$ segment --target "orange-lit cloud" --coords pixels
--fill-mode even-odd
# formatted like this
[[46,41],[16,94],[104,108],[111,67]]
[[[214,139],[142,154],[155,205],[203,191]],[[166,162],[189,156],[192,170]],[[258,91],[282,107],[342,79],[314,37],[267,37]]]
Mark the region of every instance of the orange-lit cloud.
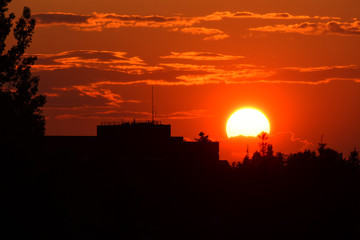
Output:
[[[73,14],[75,13],[58,12],[38,13],[32,15],[36,18],[40,27],[65,25],[75,30],[84,31],[101,31],[105,29],[116,29],[126,27],[166,28],[170,29],[172,31],[196,35],[209,35],[203,39],[206,40],[220,40],[228,38],[230,35],[219,29],[207,28],[193,25],[198,25],[204,22],[213,21],[220,21],[227,18],[238,19],[271,19],[294,20],[316,19],[320,20],[329,19],[340,19],[336,17],[325,17],[301,15],[293,15],[289,13],[270,13],[260,14],[246,11],[240,12],[233,12],[225,11],[221,12],[217,12],[204,16],[189,17],[173,16],[169,17],[156,15],[143,16],[139,15],[123,15],[112,13]],[[261,31],[262,28],[253,28],[252,31]]]
[[279,69],[281,70],[291,70],[301,72],[313,72],[324,71],[340,69],[356,69],[360,68],[356,65],[346,65],[342,66],[329,66],[311,67],[287,67]]
[[254,18],[255,19],[289,19],[287,20],[297,19],[341,19],[337,17],[333,17],[323,16],[325,17],[316,16],[312,17],[307,15],[293,15],[289,13],[270,13],[260,14],[247,11],[235,12],[224,11],[222,12],[216,12],[201,18],[205,21],[216,21],[221,20],[225,18],[235,18],[250,19]]
[[61,69],[76,68],[91,68],[100,69],[106,71],[116,71],[137,74],[147,71],[149,72],[158,70],[163,68],[156,66],[147,66],[141,58],[137,57],[126,57],[127,53],[123,52],[102,51],[86,50],[78,50],[74,51],[68,51],[55,54],[36,54],[38,60],[32,68],[36,71],[41,71]]
[[[271,137],[274,141],[279,143],[280,144],[285,143],[288,139],[293,143],[294,147],[295,147],[299,148],[297,149],[292,150],[292,152],[301,151],[303,151],[314,147],[312,142],[308,141],[310,140],[300,138],[295,136],[294,132],[279,132],[277,133],[276,133],[272,136]],[[281,150],[284,151],[284,149]],[[285,142],[284,140],[285,138]]]
[[161,63],[158,65],[165,67],[171,68],[176,70],[185,71],[199,71],[208,72],[212,72],[216,71],[216,66],[214,65],[201,65],[193,64],[175,63]]
[[79,92],[80,96],[84,95],[95,98],[99,97],[103,98],[107,100],[107,105],[117,107],[121,106],[122,103],[140,103],[140,101],[136,100],[125,100],[120,94],[116,93],[115,93],[109,88],[102,87],[106,84],[109,85],[109,83],[105,83],[99,82],[87,85],[75,85],[67,88],[63,88],[59,89],[54,88],[54,90],[67,91],[71,91],[75,90]]
[[186,28],[175,28],[171,30],[175,32],[178,31],[185,33],[196,35],[208,35],[208,37],[205,37],[204,40],[221,40],[229,37],[229,35],[224,33],[223,31],[217,29],[213,29],[201,27],[188,27]]
[[105,111],[99,111],[83,112],[75,111],[64,114],[60,114],[55,116],[56,119],[64,120],[65,119],[97,119],[101,121],[120,121],[118,122],[125,121],[129,121],[134,119],[135,118],[139,120],[140,119],[148,119],[152,116],[150,112],[125,111],[113,110],[109,110]]
[[167,56],[161,56],[161,58],[168,59],[178,59],[197,60],[203,60],[207,61],[220,60],[235,60],[240,59],[245,57],[241,56],[227,55],[217,53],[205,52],[171,52],[171,54]]
[[[148,121],[151,117],[151,112],[126,111],[122,111],[115,108],[111,110],[101,111],[92,111],[95,110],[90,107],[84,110],[92,110],[90,111],[83,112],[84,109],[66,109],[71,111],[70,112],[63,114],[56,115],[55,118],[60,120],[71,119],[97,119],[100,121],[120,121],[118,122],[125,121],[131,121],[135,118],[139,121]],[[207,110],[190,110],[188,111],[174,112],[159,114],[156,117],[157,120],[175,120],[196,119],[210,116]]]
[[223,11],[221,12],[215,12],[208,15],[191,17],[171,16],[172,17],[156,15],[143,16],[139,15],[124,15],[112,13],[103,13],[81,14],[62,12],[34,13],[33,17],[37,19],[38,23],[42,26],[51,25],[64,25],[82,28],[94,28],[98,27],[105,28],[134,27],[189,27],[195,24],[207,21],[219,21],[225,18],[237,18],[250,19],[254,18],[261,19],[341,19],[337,17],[321,16],[293,15],[289,13],[270,13],[260,14],[246,11],[238,12]]
[[[161,62],[151,66],[138,57],[127,57],[126,52],[97,51],[84,50],[80,51],[72,51],[55,54],[38,54],[40,60],[34,67],[40,75],[46,74],[52,82],[44,82],[45,86],[44,91],[56,94],[53,90],[61,91],[71,89],[92,97],[101,97],[107,99],[109,104],[121,104],[123,99],[110,90],[116,86],[121,86],[145,84],[150,85],[183,85],[187,86],[192,85],[215,84],[221,83],[230,84],[259,83],[290,83],[311,85],[328,83],[335,80],[359,82],[360,76],[360,67],[356,65],[321,66],[307,67],[293,67],[271,68],[250,64],[238,63],[245,60],[243,56],[230,55],[207,52],[172,52],[166,56],[161,56],[162,59],[171,59],[176,62]],[[198,64],[202,62],[210,61],[217,64]],[[190,64],[183,61],[195,61]],[[71,79],[71,81],[63,81],[63,79]],[[70,76],[77,76],[76,78]]]
[[61,95],[58,93],[50,93],[44,92],[46,93],[42,93],[46,95],[46,97],[58,97]]
[[194,119],[206,117],[212,116],[208,113],[208,110],[206,110],[200,109],[202,110],[196,109],[198,110],[181,111],[168,113],[169,114],[161,114],[157,116],[157,119],[161,120],[172,119],[178,119],[176,120],[182,119],[180,120],[189,119]]
[[50,12],[46,13],[37,13],[32,15],[38,22],[40,26],[53,25],[64,25],[77,28],[80,30],[83,28],[94,28],[98,27],[105,28],[133,27],[167,27],[186,26],[190,26],[197,22],[197,20],[193,18],[188,18],[176,16],[172,17],[167,17],[155,15],[148,16],[132,15],[121,15],[113,13],[93,13],[89,15],[84,15],[71,13],[59,12]]
[[358,82],[360,78],[360,67],[356,65],[342,65],[338,66],[330,66],[308,67],[288,67],[276,69],[275,74],[267,79],[270,83],[272,81],[275,83],[287,83],[310,84],[321,84],[328,83],[332,81],[351,81]]
[[294,33],[298,33],[306,35],[320,35],[327,34],[348,36],[353,35],[360,35],[360,21],[346,22],[331,21],[324,23],[320,22],[316,23],[305,22],[296,24],[288,25],[281,24],[279,25],[269,26],[250,28],[249,31],[267,32],[271,32]]

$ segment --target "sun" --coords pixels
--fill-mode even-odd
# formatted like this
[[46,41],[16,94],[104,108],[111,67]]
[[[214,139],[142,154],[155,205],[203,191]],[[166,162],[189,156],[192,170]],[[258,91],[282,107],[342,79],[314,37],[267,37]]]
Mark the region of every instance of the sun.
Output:
[[231,115],[227,122],[226,129],[227,134],[228,138],[239,136],[255,137],[262,132],[270,133],[270,125],[268,120],[265,115],[258,110],[251,108],[245,108],[238,110]]

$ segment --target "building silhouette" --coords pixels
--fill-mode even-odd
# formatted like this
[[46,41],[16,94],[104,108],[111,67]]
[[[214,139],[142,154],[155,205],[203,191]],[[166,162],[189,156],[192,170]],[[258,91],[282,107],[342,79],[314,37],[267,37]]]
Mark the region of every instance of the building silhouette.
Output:
[[43,150],[49,155],[56,157],[70,157],[83,160],[92,159],[112,159],[127,162],[136,162],[140,161],[155,162],[175,161],[184,163],[213,165],[220,163],[219,158],[219,142],[190,142],[184,141],[183,137],[175,137],[171,136],[171,126],[162,124],[156,121],[138,122],[134,121],[132,122],[110,123],[103,123],[97,126],[97,136],[45,136],[43,142]]

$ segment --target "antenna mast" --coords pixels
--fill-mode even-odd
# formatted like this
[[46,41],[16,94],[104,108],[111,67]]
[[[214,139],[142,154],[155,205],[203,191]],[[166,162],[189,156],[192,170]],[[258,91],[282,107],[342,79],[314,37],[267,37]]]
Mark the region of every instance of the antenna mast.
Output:
[[154,96],[153,85],[152,88],[152,123],[156,122],[155,121],[154,112]]

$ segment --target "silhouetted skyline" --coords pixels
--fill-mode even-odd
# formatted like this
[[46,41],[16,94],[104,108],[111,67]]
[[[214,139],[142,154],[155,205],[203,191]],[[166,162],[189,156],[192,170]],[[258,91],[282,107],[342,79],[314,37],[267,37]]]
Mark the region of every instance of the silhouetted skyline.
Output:
[[151,86],[154,86],[156,116],[158,120],[172,125],[174,134],[183,136],[187,139],[194,139],[201,130],[223,146],[220,151],[221,158],[236,160],[246,152],[246,141],[238,144],[228,141],[226,134],[226,121],[235,110],[244,107],[253,107],[259,109],[268,117],[272,130],[270,136],[276,150],[288,153],[308,149],[315,150],[322,134],[328,145],[347,154],[355,147],[360,148],[359,107],[360,51],[358,47],[360,26],[358,12],[359,0],[335,1],[316,0],[234,1],[177,0],[167,2],[160,0],[117,1],[111,0],[98,1],[42,0],[29,1],[17,0],[10,3],[9,8],[19,16],[23,6],[29,5],[37,22],[33,42],[26,53],[38,56],[38,60],[32,70],[34,75],[41,78],[40,93],[46,93],[48,102],[43,111],[47,121],[47,135],[96,135],[94,126],[104,121],[139,120],[151,120]]
[[[83,1],[46,2],[42,0],[33,1],[35,14],[26,6],[20,15],[8,14],[6,7],[11,0],[0,0],[0,121],[0,172],[3,184],[0,239],[291,239],[359,239],[360,172],[358,112],[359,68],[358,48],[353,48],[359,36],[359,20],[352,17],[352,8],[323,8],[322,0],[316,1],[302,14],[305,1],[291,3],[293,13],[284,12],[289,6],[282,1],[277,0],[278,11],[256,14],[255,8],[250,11],[235,11],[236,4],[231,2],[231,11],[221,10],[229,1],[212,2],[203,8],[203,0],[191,1],[192,17],[186,16],[186,10],[173,12],[173,2],[158,7],[169,11],[152,13],[153,8],[146,9],[129,1],[118,2],[106,0],[95,8],[103,10],[112,2],[112,13],[85,13],[94,6],[92,0],[77,6]],[[224,137],[225,125],[230,113],[244,105],[263,110],[252,115],[245,115],[247,127],[260,127],[250,132],[253,137],[234,137],[239,129],[246,135],[239,123],[243,116],[230,124],[231,138]],[[40,30],[32,45],[35,22]],[[69,13],[69,5],[72,9],[82,5],[81,10]],[[123,6],[121,13],[114,10],[114,6]],[[176,10],[190,3],[186,0]],[[140,0],[144,4],[159,2]],[[99,120],[112,121],[98,125]],[[203,13],[218,8],[217,12]],[[118,42],[114,35],[123,37]],[[14,35],[16,42],[7,37]],[[28,53],[38,55],[39,60]],[[20,1],[10,7],[16,8]],[[314,140],[318,134],[321,141]]]

